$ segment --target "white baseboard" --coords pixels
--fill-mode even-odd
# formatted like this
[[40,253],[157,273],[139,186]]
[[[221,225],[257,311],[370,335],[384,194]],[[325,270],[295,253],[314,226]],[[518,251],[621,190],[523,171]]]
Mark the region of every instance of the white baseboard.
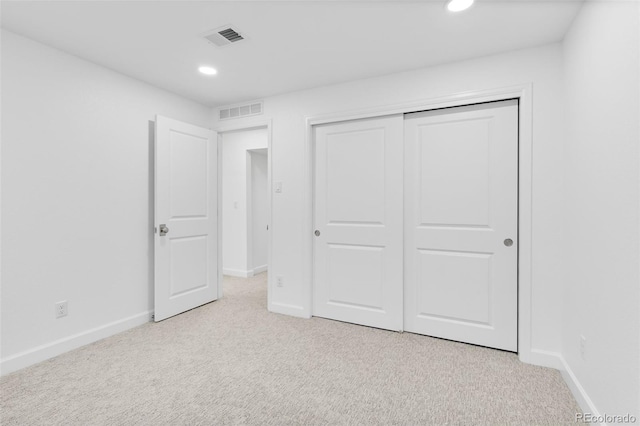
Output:
[[590,413],[596,417],[600,416],[599,412],[594,404],[564,358],[561,353],[533,349],[522,361],[530,364],[557,369],[561,372],[563,378],[580,407],[584,413]]
[[153,311],[146,311],[126,318],[54,341],[5,358],[0,361],[0,375],[3,376],[10,373],[46,360],[110,336],[114,335],[132,328],[146,323],[150,321]]
[[311,317],[305,310],[302,306],[286,304],[278,303],[269,303],[268,309],[270,312],[282,314],[307,319]]
[[560,360],[563,366],[561,370],[563,378],[568,386],[581,409],[586,413],[589,413],[596,417],[600,417],[600,412],[596,407],[564,358],[560,355]]
[[269,266],[265,264],[265,265],[260,266],[253,269],[253,275],[254,275],[267,271],[268,268],[266,267]]
[[223,268],[223,275],[245,278],[251,277],[259,273],[263,272],[267,270],[267,265],[264,265],[248,270],[243,270],[227,268]]
[[542,350],[532,349],[529,353],[525,358],[521,358],[522,361],[529,364],[551,368],[559,370],[563,370],[564,367],[562,361],[561,353]]
[[223,268],[223,275],[245,278],[249,277],[253,275],[253,271],[251,270],[242,270],[226,268]]

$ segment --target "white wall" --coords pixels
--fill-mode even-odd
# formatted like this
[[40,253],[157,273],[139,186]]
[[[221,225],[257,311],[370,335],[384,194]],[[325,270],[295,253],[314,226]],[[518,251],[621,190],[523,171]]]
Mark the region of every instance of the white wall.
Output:
[[[156,113],[210,128],[211,109],[6,31],[2,31],[2,247],[2,369],[4,373],[148,320],[153,300],[152,201],[152,151],[150,127]],[[54,319],[54,302],[68,300],[68,317]]]
[[250,269],[262,271],[267,269],[268,247],[267,249],[268,237],[267,225],[268,223],[268,173],[267,150],[251,151],[251,184],[250,188],[251,198],[251,225],[250,236],[252,244],[252,255],[249,264]]
[[[564,41],[567,132],[564,155],[565,159],[566,197],[564,204],[565,234],[565,285],[563,309],[562,352],[567,365],[591,401],[590,411],[597,410],[602,414],[634,414],[640,418],[640,340],[640,247],[639,179],[640,113],[640,8],[637,2],[586,2]],[[586,350],[584,360],[580,351],[580,335],[586,338]]]
[[[283,276],[283,287],[277,287],[270,283],[271,298],[269,306],[270,310],[308,317],[311,311],[310,301],[305,290],[310,281],[303,273],[303,232],[311,232],[304,227],[306,167],[304,161],[305,117],[425,99],[462,92],[502,87],[524,83],[533,82],[533,302],[532,347],[544,358],[545,351],[560,352],[561,334],[560,330],[563,270],[561,258],[563,241],[561,216],[563,195],[562,135],[562,52],[559,43],[542,47],[517,51],[478,59],[287,94],[265,99],[265,115],[273,120],[271,155],[273,185],[282,181],[282,192],[273,194],[271,233],[272,254],[270,276]],[[251,119],[241,119],[249,125]]]
[[267,128],[254,129],[222,133],[222,204],[223,220],[222,225],[223,243],[222,247],[223,257],[223,273],[228,275],[243,276],[252,276],[252,269],[249,263],[248,246],[248,222],[247,207],[250,201],[251,194],[247,192],[247,176],[250,176],[250,171],[247,167],[250,155],[247,151],[252,149],[267,148],[268,144]]

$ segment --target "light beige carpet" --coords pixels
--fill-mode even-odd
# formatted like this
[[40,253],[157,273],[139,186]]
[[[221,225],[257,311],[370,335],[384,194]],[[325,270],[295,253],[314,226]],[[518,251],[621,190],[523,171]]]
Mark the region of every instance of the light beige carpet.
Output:
[[406,333],[402,334],[317,318],[307,320],[269,313],[266,309],[266,273],[250,279],[225,278],[225,298],[157,324],[150,323],[12,374],[0,379],[1,425],[205,425],[228,424],[274,425],[467,424],[572,424],[578,407],[557,371],[520,363],[515,354]]

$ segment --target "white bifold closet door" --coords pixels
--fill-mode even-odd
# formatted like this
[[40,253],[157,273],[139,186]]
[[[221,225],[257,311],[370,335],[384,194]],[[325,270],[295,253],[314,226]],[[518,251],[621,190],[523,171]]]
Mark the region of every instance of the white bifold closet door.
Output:
[[403,115],[384,117],[315,126],[314,215],[315,224],[313,275],[314,280],[313,315],[391,330],[402,330],[403,238],[402,212],[403,206]]
[[517,351],[517,287],[518,111],[517,100],[407,114],[405,117],[405,146],[404,277],[405,281],[404,304],[404,327],[406,331],[512,351]]

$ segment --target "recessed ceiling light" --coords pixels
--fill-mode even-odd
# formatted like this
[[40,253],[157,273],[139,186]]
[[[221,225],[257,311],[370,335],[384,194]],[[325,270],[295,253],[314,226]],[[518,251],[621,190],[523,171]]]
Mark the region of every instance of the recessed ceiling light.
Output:
[[462,11],[468,9],[474,2],[474,0],[450,0],[447,4],[447,8],[449,11],[456,12]]
[[217,70],[211,67],[207,66],[202,66],[198,68],[198,70],[199,72],[206,75],[213,75],[217,74]]

